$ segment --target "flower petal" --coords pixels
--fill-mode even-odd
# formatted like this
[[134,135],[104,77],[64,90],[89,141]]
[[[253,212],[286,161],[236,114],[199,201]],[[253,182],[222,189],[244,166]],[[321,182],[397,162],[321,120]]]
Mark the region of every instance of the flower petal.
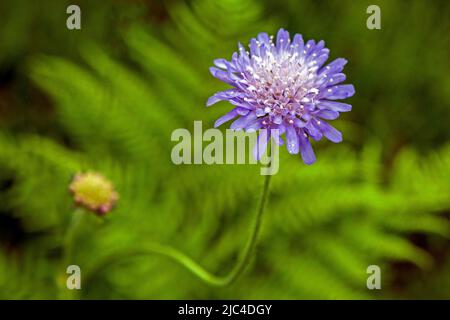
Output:
[[257,37],[258,41],[262,43],[270,46],[270,38],[268,34],[264,32],[260,33],[259,33]]
[[215,67],[210,67],[209,69],[211,74],[218,79],[228,84],[233,85],[234,85],[235,81],[234,83],[235,80],[231,79],[234,78],[234,75],[226,71],[219,69]]
[[337,85],[329,88],[323,91],[319,94],[319,98],[323,98],[331,100],[335,100],[344,99],[348,98],[354,95],[355,91],[354,86],[349,84],[347,85]]
[[255,132],[260,129],[263,125],[262,124],[263,119],[258,118],[252,121],[245,127],[245,131],[249,133],[251,132]]
[[278,32],[277,35],[276,42],[276,46],[279,52],[283,51],[288,47],[290,39],[289,38],[289,32],[281,28]]
[[241,98],[230,98],[232,99],[228,100],[230,103],[236,106],[250,110],[254,110],[254,107],[252,106],[248,103],[244,101],[243,102]]
[[222,100],[221,98],[220,98],[215,94],[209,98],[208,99],[206,103],[207,108],[208,107]]
[[306,56],[308,57],[315,49],[316,45],[315,41],[311,39],[312,40],[308,40],[305,46],[306,50]]
[[349,104],[344,103],[340,102],[330,101],[324,100],[320,100],[322,101],[318,102],[317,107],[320,109],[324,109],[341,112],[347,112],[351,110],[352,108],[353,107]]
[[271,129],[271,135],[275,142],[280,146],[284,144],[284,140],[282,139],[281,134],[282,134],[284,130],[278,129]]
[[241,108],[243,107],[239,107],[234,109],[237,111],[238,115],[245,116],[249,114],[250,110],[249,109]]
[[312,147],[308,137],[303,133],[301,131],[298,137],[299,137],[300,150],[301,156],[305,164],[309,165],[313,164],[316,160],[316,158]]
[[220,126],[222,124],[238,116],[237,110],[236,109],[238,108],[236,108],[234,109],[218,119],[216,121],[214,124],[215,129],[216,128]]
[[252,56],[259,56],[260,51],[259,50],[260,46],[259,48],[258,41],[254,38],[253,37],[250,41],[250,46],[249,44],[250,49],[250,52]]
[[322,66],[324,64],[328,58],[328,53],[323,53],[325,54],[322,54],[313,60],[316,67],[318,68]]
[[323,110],[319,110],[319,111],[315,113],[315,115],[323,119],[332,120],[337,119],[339,116],[339,112],[331,110],[326,110],[327,109]]
[[323,75],[324,74],[329,74],[329,75],[341,72],[344,68],[344,67],[347,63],[347,60],[343,58],[337,58],[326,66],[321,69],[320,70],[318,75],[319,77]]
[[208,99],[207,103],[205,104],[208,106],[210,106],[222,100],[227,100],[238,97],[242,94],[239,90],[233,89],[227,89],[229,90],[220,91],[216,93]]
[[256,115],[255,112],[252,112],[245,116],[242,116],[236,120],[230,125],[230,129],[235,130],[239,130],[244,129],[247,125],[248,127],[249,123],[255,119],[256,119]]
[[320,130],[327,139],[335,143],[338,143],[342,141],[342,136],[341,132],[336,129],[327,123],[323,121],[321,121],[318,125],[320,129]]
[[214,62],[215,65],[220,68],[225,69],[227,68],[227,65],[228,61],[222,58],[218,59],[215,59]]
[[258,162],[264,153],[266,150],[268,142],[270,138],[270,134],[269,130],[265,129],[261,129],[263,130],[260,130],[260,134],[258,136],[257,141],[254,147],[253,152],[254,157]]
[[295,45],[301,46],[305,43],[304,42],[303,38],[301,34],[295,34],[293,39],[292,44]]
[[299,150],[299,143],[297,133],[293,126],[287,126],[286,129],[286,143],[287,143],[286,147],[289,153],[292,154],[298,154]]
[[297,118],[297,119],[294,120],[294,125],[298,128],[302,128],[306,126],[307,122],[303,121],[302,120]]
[[346,79],[346,75],[342,73],[338,73],[331,75],[326,83],[326,86],[331,86],[336,85],[345,81]]
[[315,140],[318,141],[323,137],[323,135],[322,131],[318,128],[317,127],[315,123],[317,123],[317,120],[313,119],[314,120],[309,121],[305,128],[305,129],[309,136]]

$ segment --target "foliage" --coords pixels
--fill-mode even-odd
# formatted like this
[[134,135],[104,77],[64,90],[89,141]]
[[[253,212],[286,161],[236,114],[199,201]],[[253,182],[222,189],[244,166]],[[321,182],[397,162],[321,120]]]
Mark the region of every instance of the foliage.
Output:
[[[25,239],[10,250],[0,250],[0,298],[55,298],[66,280],[61,258],[64,239],[74,208],[67,188],[72,176],[79,171],[97,170],[113,181],[120,195],[119,206],[103,221],[92,215],[83,221],[76,238],[73,259],[87,276],[78,298],[282,298],[291,299],[382,298],[413,297],[415,292],[401,294],[396,291],[396,266],[400,261],[427,273],[437,269],[432,249],[412,243],[410,235],[420,235],[439,243],[448,243],[450,227],[444,213],[450,209],[450,147],[445,136],[440,140],[435,137],[442,132],[440,123],[422,139],[439,140],[425,153],[420,142],[395,148],[399,134],[393,122],[403,118],[396,113],[423,105],[410,95],[421,83],[420,79],[390,98],[388,83],[399,83],[417,72],[403,61],[398,69],[392,68],[397,62],[396,54],[404,58],[414,42],[389,32],[397,41],[385,37],[374,44],[362,38],[368,31],[360,28],[349,31],[355,21],[345,24],[345,17],[357,13],[349,3],[341,11],[342,22],[332,31],[313,20],[324,21],[325,13],[316,12],[321,4],[306,0],[301,9],[318,15],[303,14],[305,21],[297,22],[293,13],[280,11],[267,20],[267,10],[276,3],[248,0],[229,0],[217,2],[198,0],[190,2],[170,2],[167,6],[167,19],[156,27],[142,21],[120,28],[119,49],[86,37],[78,40],[79,56],[72,57],[38,54],[31,56],[25,68],[34,84],[50,97],[55,111],[53,126],[57,128],[58,135],[6,130],[0,132],[0,179],[8,186],[1,191],[2,214],[20,225]],[[294,31],[316,34],[330,41],[333,54],[348,57],[358,95],[353,101],[355,115],[344,116],[337,126],[345,133],[343,145],[317,145],[318,162],[309,168],[300,159],[281,151],[280,172],[274,176],[266,217],[257,253],[246,273],[233,285],[223,288],[208,287],[175,263],[157,255],[122,259],[111,265],[102,263],[108,256],[128,247],[139,248],[150,242],[168,244],[180,249],[214,272],[224,275],[232,266],[245,241],[261,187],[260,167],[253,165],[174,165],[169,158],[174,144],[169,138],[175,128],[192,128],[194,120],[202,120],[205,130],[228,107],[223,102],[213,109],[203,108],[207,97],[223,87],[207,73],[213,58],[230,55],[238,41],[244,42],[260,30],[275,31],[283,19]],[[366,268],[373,264],[382,266],[383,291],[373,292],[366,289]],[[447,112],[436,101],[449,91],[442,89],[430,93],[430,119]],[[397,46],[389,52],[393,57],[372,65],[377,51],[377,46]],[[424,66],[426,79],[440,78],[448,82],[448,75]],[[410,125],[415,128],[422,115],[402,121],[402,131]],[[373,69],[380,67],[392,72],[380,77]],[[426,28],[433,22],[431,13],[422,20]],[[423,59],[428,64],[434,53],[430,50]],[[386,29],[394,23],[388,11]],[[392,10],[402,8],[401,4],[385,5]],[[411,17],[422,7],[413,4]],[[296,1],[289,1],[288,8],[294,9]],[[393,143],[385,143],[392,135]]]

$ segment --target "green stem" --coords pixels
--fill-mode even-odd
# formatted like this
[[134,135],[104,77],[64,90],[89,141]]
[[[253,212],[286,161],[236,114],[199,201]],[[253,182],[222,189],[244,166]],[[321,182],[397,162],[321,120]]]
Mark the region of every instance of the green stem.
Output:
[[81,209],[76,209],[73,213],[73,214],[64,239],[64,260],[63,260],[66,267],[70,264],[70,260],[72,259],[73,245],[74,240],[76,236],[76,232],[84,214],[84,211]]
[[269,191],[270,179],[271,175],[266,175],[258,209],[255,218],[250,234],[243,251],[236,264],[230,272],[223,276],[218,276],[208,271],[188,256],[178,250],[168,246],[157,244],[149,244],[144,248],[129,251],[125,253],[112,255],[91,271],[89,276],[85,277],[87,283],[92,275],[115,262],[125,258],[153,254],[159,254],[173,260],[189,270],[193,274],[208,284],[216,286],[225,286],[230,284],[236,280],[244,271],[249,261],[256,246],[262,223],[262,219]]
[[[63,251],[62,266],[62,270],[64,270],[63,277],[61,278],[65,278],[66,274],[65,273],[66,268],[71,264],[71,260],[73,255],[73,244],[76,234],[78,227],[84,215],[84,211],[81,209],[76,209],[73,213],[63,241]],[[60,284],[60,298],[65,299],[72,298],[74,293],[66,287],[65,282]]]

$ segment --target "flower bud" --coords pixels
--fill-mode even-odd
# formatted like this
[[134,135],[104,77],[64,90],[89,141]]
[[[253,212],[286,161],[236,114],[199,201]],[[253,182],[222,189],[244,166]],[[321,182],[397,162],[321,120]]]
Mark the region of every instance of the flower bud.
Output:
[[114,189],[113,184],[101,174],[93,172],[87,172],[85,173],[80,173],[75,175],[69,187],[69,189],[73,196],[76,205],[80,206],[101,216],[102,216],[111,211],[118,200],[118,194]]

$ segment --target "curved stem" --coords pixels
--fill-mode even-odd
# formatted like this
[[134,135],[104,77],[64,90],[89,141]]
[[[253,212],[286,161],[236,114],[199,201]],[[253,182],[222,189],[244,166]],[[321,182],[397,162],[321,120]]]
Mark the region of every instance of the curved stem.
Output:
[[[94,269],[90,274],[92,276],[96,271],[108,266],[115,262],[124,258],[152,254],[159,254],[169,258],[188,269],[192,273],[202,280],[211,285],[218,286],[224,286],[228,285],[237,279],[245,269],[256,246],[262,223],[262,219],[269,191],[270,175],[266,175],[258,209],[255,218],[250,234],[243,251],[236,264],[230,272],[223,276],[218,276],[210,272],[186,255],[178,250],[171,247],[155,243],[147,245],[145,248],[129,251],[124,254],[114,255],[109,257]],[[88,275],[85,279],[89,279]]]
[[68,226],[64,240],[64,256],[63,261],[66,266],[70,263],[70,259],[72,258],[73,244],[74,239],[76,235],[76,231],[81,221],[84,214],[84,210],[77,208],[73,213],[69,226]]
[[[84,214],[83,209],[76,209],[73,213],[71,220],[64,237],[63,244],[62,270],[63,268],[64,272],[69,265],[70,265],[72,257],[73,247],[73,242],[75,238],[77,229],[81,221]],[[74,294],[67,289],[65,285],[61,284],[60,293],[60,298],[65,299],[71,298]]]
[[247,265],[256,246],[262,223],[262,219],[266,204],[268,195],[271,175],[266,175],[265,177],[264,184],[257,213],[255,217],[253,228],[247,241],[242,255],[235,266],[227,276],[220,278],[223,281],[219,281],[219,285],[226,285],[233,282],[244,270]]

